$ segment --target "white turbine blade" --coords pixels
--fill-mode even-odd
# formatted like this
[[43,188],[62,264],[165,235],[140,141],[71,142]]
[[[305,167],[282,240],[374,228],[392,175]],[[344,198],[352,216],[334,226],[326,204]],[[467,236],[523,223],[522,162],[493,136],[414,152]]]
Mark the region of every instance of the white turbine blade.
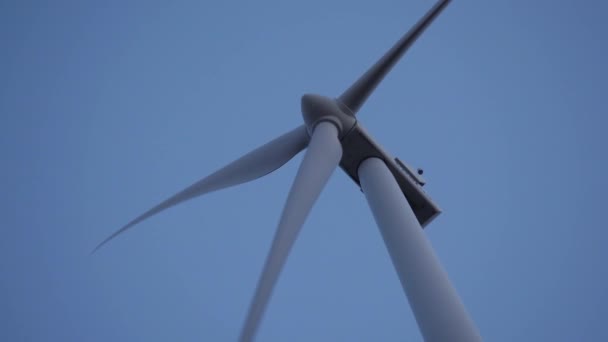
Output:
[[303,125],[258,148],[229,164],[223,168],[193,184],[134,219],[104,240],[94,249],[93,253],[105,244],[117,236],[138,223],[162,211],[175,205],[198,196],[225,188],[251,181],[266,175],[279,168],[307,146],[309,138],[305,125]]
[[350,109],[353,114],[357,113],[367,99],[383,79],[390,71],[408,49],[448,4],[451,0],[440,0],[382,57],[339,97],[339,100]]
[[337,128],[331,123],[321,122],[315,128],[306,153],[287,198],[271,248],[268,255],[244,324],[239,341],[248,342],[253,339],[274,287],[282,268],[302,226],[313,205],[327,181],[341,159],[342,149],[339,141]]

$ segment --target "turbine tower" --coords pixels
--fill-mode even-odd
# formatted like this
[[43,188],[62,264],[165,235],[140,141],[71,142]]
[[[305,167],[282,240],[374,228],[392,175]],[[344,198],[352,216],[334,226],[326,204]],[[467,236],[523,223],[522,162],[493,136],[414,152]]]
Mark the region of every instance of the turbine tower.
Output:
[[276,283],[290,251],[312,207],[332,173],[339,165],[364,193],[387,248],[422,335],[425,341],[482,341],[479,334],[423,232],[422,228],[440,213],[440,209],[423,190],[424,180],[408,166],[398,159],[394,159],[376,143],[357,120],[356,114],[381,81],[420,35],[448,4],[451,0],[440,0],[383,56],[342,94],[337,99],[313,94],[304,94],[301,99],[301,109],[305,123],[249,153],[214,173],[190,186],[131,221],[99,244],[94,251],[118,235],[144,220],[172,206],[201,195],[254,180],[268,174],[282,166],[303,149],[307,149],[285,203],[274,238],[260,277],[241,332],[239,340],[245,342],[253,340]]

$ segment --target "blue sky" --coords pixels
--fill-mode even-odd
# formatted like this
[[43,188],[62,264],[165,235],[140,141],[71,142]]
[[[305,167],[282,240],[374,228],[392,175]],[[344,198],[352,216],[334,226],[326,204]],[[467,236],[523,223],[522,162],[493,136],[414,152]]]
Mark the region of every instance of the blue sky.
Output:
[[[276,1],[210,3],[193,1],[155,2],[1,2],[0,7],[0,153],[2,164],[0,171],[0,341],[232,341],[236,339],[301,155],[268,177],[188,202],[144,223],[90,257],[91,249],[113,231],[154,204],[255,147],[302,123],[299,99],[305,91],[338,96],[433,4],[430,0],[375,1],[317,0],[293,3]],[[608,314],[607,234],[603,214],[608,186],[606,95],[608,91],[606,3],[598,1],[454,1],[424,34],[361,110],[359,120],[390,153],[426,171],[427,191],[445,212],[425,231],[486,341],[598,341],[608,339],[604,321]],[[415,341],[421,338],[365,199],[340,169],[332,177],[304,227],[277,286],[258,335],[260,341]]]

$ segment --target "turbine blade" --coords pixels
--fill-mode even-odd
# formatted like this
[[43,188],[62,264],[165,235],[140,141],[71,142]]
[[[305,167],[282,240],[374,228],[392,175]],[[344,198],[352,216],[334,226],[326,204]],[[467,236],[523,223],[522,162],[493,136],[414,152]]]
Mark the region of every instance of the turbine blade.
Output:
[[340,96],[339,100],[350,109],[353,115],[357,113],[371,94],[407,50],[439,14],[448,4],[451,0],[440,0],[395,44],[395,45]]
[[307,151],[295,179],[287,198],[271,248],[268,255],[244,324],[239,341],[248,342],[253,339],[274,287],[282,268],[302,226],[313,205],[327,181],[341,159],[342,151],[336,127],[332,124],[327,122],[321,122],[315,128]]
[[266,175],[279,168],[307,146],[309,138],[305,126],[303,125],[291,131],[254,150],[212,174],[200,180],[159,204],[131,221],[103,241],[94,249],[92,253],[117,236],[138,223],[164,210],[182,202],[204,194],[251,181]]

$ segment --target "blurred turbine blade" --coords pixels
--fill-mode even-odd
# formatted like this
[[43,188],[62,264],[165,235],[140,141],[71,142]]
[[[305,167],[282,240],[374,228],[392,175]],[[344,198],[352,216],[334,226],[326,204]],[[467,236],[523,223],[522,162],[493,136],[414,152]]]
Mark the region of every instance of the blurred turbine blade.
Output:
[[258,148],[240,158],[221,169],[197,182],[159,204],[133,220],[108,237],[95,248],[92,253],[117,236],[138,223],[168,208],[185,201],[204,194],[251,181],[266,175],[279,168],[307,146],[309,138],[306,127],[303,125]]
[[340,96],[339,100],[350,109],[353,115],[357,113],[371,94],[407,50],[439,14],[448,4],[451,0],[440,0],[383,56]]
[[341,159],[342,151],[336,127],[332,124],[327,122],[321,122],[315,128],[307,150],[286,201],[271,248],[268,255],[244,324],[239,341],[244,342],[250,342],[254,337],[279,275],[284,264],[302,226],[324,186]]

